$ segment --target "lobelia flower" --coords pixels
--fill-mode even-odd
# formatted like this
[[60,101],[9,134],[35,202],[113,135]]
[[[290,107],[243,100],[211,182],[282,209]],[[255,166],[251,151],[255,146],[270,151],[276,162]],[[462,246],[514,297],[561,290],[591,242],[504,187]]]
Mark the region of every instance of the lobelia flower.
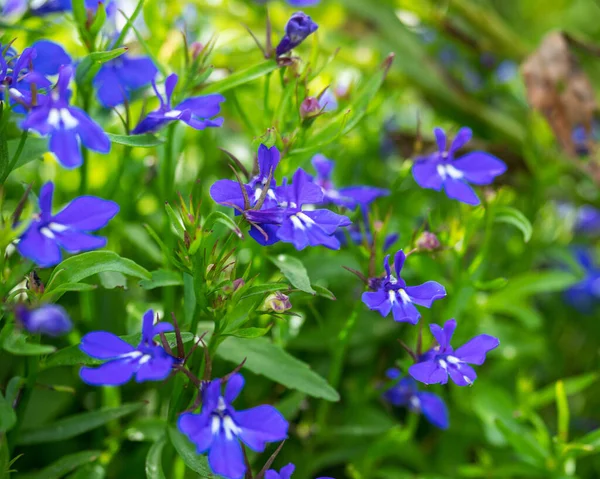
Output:
[[[285,466],[278,472],[272,469],[266,471],[265,476],[264,474],[264,479],[290,479],[294,472],[295,468],[294,464],[290,463]],[[320,477],[319,479],[334,479],[329,477]]]
[[578,247],[573,250],[574,258],[583,270],[584,275],[582,279],[565,291],[564,295],[566,302],[574,307],[581,312],[587,314],[592,313],[595,307],[600,301],[600,268],[596,265],[591,251],[582,247]]
[[88,333],[81,340],[80,349],[86,354],[94,358],[108,361],[98,367],[81,367],[80,376],[83,381],[90,385],[103,386],[116,386],[129,382],[134,375],[137,382],[164,380],[170,374],[173,365],[177,360],[168,354],[161,345],[157,344],[153,338],[161,333],[174,331],[173,325],[161,322],[154,325],[154,313],[151,308],[143,315],[142,338],[137,347],[130,345],[117,336],[109,332],[99,331]]
[[496,176],[503,174],[507,170],[504,162],[492,155],[482,151],[471,152],[455,160],[455,153],[471,139],[472,133],[471,129],[465,127],[460,129],[447,152],[446,149],[446,136],[443,130],[439,128],[433,129],[437,141],[438,151],[427,156],[416,159],[412,170],[415,181],[422,187],[440,191],[443,187],[448,197],[472,205],[477,205],[481,202],[469,183],[477,185],[486,185],[491,184]]
[[222,393],[222,379],[216,379],[204,384],[201,389],[202,399],[202,413],[184,413],[178,419],[178,429],[196,445],[198,453],[202,454],[208,451],[208,462],[213,472],[231,479],[241,479],[247,470],[240,441],[255,452],[263,452],[267,442],[277,442],[287,438],[288,422],[273,406],[263,405],[237,412],[231,404],[237,397],[243,388],[244,380],[240,373],[233,375],[227,382],[224,393]]
[[332,203],[338,206],[354,209],[358,206],[367,206],[375,200],[380,197],[389,195],[389,190],[367,186],[355,186],[336,189],[331,179],[331,176],[335,163],[321,154],[316,154],[312,159],[312,164],[316,171],[317,175],[314,181],[322,189],[325,203]]
[[318,25],[307,15],[300,11],[293,14],[288,21],[285,28],[286,32],[284,36],[276,48],[276,55],[279,56],[289,52],[300,44],[310,35],[318,29]]
[[[27,109],[32,108],[33,98],[33,89],[39,90],[48,88],[52,83],[39,71],[30,69],[30,67],[36,60],[38,53],[35,48],[29,47],[24,50],[19,56],[13,51],[6,54],[12,54],[8,61],[0,54],[0,100],[4,98],[4,94],[7,92],[11,104],[18,103],[14,108],[17,113],[25,113]],[[38,95],[39,100],[44,96]]]
[[455,350],[451,347],[450,342],[456,326],[456,321],[452,318],[444,324],[443,328],[436,324],[430,325],[430,329],[438,344],[437,346],[423,355],[421,361],[409,367],[409,374],[415,379],[425,384],[446,384],[449,376],[456,385],[461,386],[471,385],[475,380],[477,376],[474,370],[469,364],[482,365],[486,358],[486,353],[499,346],[499,342],[497,338],[487,335],[480,335],[473,338],[462,346]]
[[64,308],[55,304],[46,304],[34,309],[29,309],[22,305],[18,305],[15,310],[15,315],[25,329],[31,333],[40,334],[56,337],[64,335],[70,332],[72,328],[72,321]]
[[43,75],[50,76],[58,75],[62,66],[72,65],[72,60],[70,56],[60,44],[47,40],[39,40],[32,44],[32,48],[36,51],[37,55],[33,59],[33,68],[35,72],[39,72]]
[[390,379],[397,381],[395,385],[383,393],[383,398],[394,406],[404,406],[414,413],[422,413],[431,424],[441,429],[447,429],[449,426],[448,410],[443,400],[437,395],[433,393],[418,390],[417,383],[413,378],[407,376],[402,378],[399,369],[391,368],[386,371],[386,376]]
[[182,121],[196,130],[202,130],[208,127],[220,127],[223,123],[223,118],[212,118],[220,113],[220,103],[224,102],[225,98],[219,94],[212,94],[194,97],[185,100],[174,107],[171,106],[171,97],[178,81],[178,74],[172,74],[165,80],[165,89],[166,97],[164,98],[159,94],[155,82],[152,82],[154,90],[160,101],[160,105],[159,109],[148,114],[137,126],[132,132],[134,134],[140,134],[144,133],[155,132],[167,124],[176,121]]
[[88,233],[104,227],[119,212],[119,206],[114,202],[91,196],[83,196],[76,198],[55,215],[52,214],[52,199],[54,187],[53,183],[49,182],[42,187],[39,197],[39,205],[40,213],[34,216],[31,223],[21,237],[17,246],[19,253],[23,256],[35,262],[38,266],[43,267],[53,266],[61,261],[61,247],[70,253],[75,253],[97,249],[106,246],[106,238],[94,236]]
[[320,109],[324,112],[329,112],[337,110],[338,106],[338,102],[335,94],[331,90],[331,88],[327,88],[322,94],[319,98],[319,103]]
[[83,161],[80,144],[91,150],[103,153],[109,153],[111,145],[110,140],[101,127],[97,124],[82,110],[69,104],[72,93],[69,86],[73,71],[71,66],[62,66],[60,70],[56,88],[46,96],[40,104],[32,109],[21,125],[24,130],[33,129],[42,135],[50,137],[49,146],[50,151],[55,155],[62,166],[68,169],[79,167]]
[[385,257],[384,262],[386,277],[372,283],[372,286],[378,287],[376,292],[363,292],[362,299],[363,303],[370,309],[378,312],[384,317],[388,316],[391,311],[396,322],[407,322],[414,325],[418,323],[421,316],[415,305],[431,308],[433,301],[446,297],[446,291],[442,285],[434,281],[429,281],[418,286],[406,286],[405,282],[400,276],[406,257],[405,253],[401,250],[395,254],[394,265],[396,276],[392,276],[389,261],[390,254]]

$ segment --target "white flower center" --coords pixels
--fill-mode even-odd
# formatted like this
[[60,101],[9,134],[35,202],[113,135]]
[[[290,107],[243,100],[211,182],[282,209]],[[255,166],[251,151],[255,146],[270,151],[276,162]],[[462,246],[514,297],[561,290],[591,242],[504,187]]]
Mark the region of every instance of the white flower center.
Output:
[[438,175],[442,177],[442,179],[449,177],[453,179],[460,179],[465,175],[451,164],[437,164],[437,171]]
[[79,123],[72,115],[67,108],[63,108],[59,109],[55,108],[52,108],[49,113],[47,121],[48,124],[57,129],[73,129],[77,127]]
[[164,117],[174,119],[172,118],[177,118],[182,112],[178,110],[172,110],[164,114]]
[[398,292],[403,303],[411,303],[411,300],[407,293],[406,293],[404,289],[399,289]]

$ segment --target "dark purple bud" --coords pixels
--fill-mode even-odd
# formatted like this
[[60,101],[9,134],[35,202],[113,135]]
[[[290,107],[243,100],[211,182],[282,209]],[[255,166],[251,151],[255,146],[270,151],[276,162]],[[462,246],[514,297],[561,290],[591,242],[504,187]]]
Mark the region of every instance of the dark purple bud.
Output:
[[292,305],[290,301],[288,296],[278,291],[273,294],[268,296],[265,302],[267,309],[271,309],[275,312],[280,313],[284,312],[292,308]]
[[373,291],[375,291],[379,290],[384,281],[385,278],[379,277],[368,278],[368,288]]
[[318,25],[307,15],[302,12],[296,12],[290,18],[286,26],[286,34],[281,40],[276,49],[276,55],[279,56],[289,52],[303,42],[307,37],[318,29]]
[[318,99],[314,97],[307,97],[302,103],[300,109],[300,114],[303,119],[315,116],[321,111],[321,106]]
[[438,249],[441,245],[436,235],[428,231],[424,231],[419,237],[416,242],[417,249],[421,251],[433,251]]
[[16,316],[26,330],[32,333],[36,333],[43,334],[54,337],[64,335],[70,332],[72,328],[72,322],[64,308],[54,304],[45,304],[36,309],[30,310],[22,305],[17,306],[15,313]]

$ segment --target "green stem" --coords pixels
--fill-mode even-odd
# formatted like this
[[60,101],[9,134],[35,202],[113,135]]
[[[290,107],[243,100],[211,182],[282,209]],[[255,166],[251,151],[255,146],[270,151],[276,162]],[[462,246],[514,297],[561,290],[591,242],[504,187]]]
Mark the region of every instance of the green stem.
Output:
[[[89,150],[82,145],[82,152],[83,162],[80,171],[80,176],[79,195],[85,195],[87,191],[88,183],[87,185],[88,180],[89,156]],[[84,111],[88,114],[90,107],[90,90],[83,91],[82,100],[82,106]]]
[[109,193],[108,198],[114,198],[118,192],[122,176],[124,175],[126,164],[130,157],[132,152],[132,146],[125,146],[122,155],[118,155],[117,159],[118,163],[117,169],[114,176],[112,183],[109,189]]

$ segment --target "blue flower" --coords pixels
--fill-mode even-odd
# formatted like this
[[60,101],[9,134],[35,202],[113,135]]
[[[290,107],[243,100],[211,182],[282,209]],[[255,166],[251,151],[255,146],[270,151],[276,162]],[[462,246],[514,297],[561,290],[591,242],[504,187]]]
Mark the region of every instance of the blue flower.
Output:
[[434,281],[429,281],[421,285],[409,287],[400,276],[406,257],[405,253],[401,250],[395,254],[394,261],[396,276],[391,275],[389,260],[389,255],[385,256],[384,265],[387,274],[384,279],[373,283],[378,285],[377,291],[363,293],[362,298],[363,303],[371,310],[378,311],[385,318],[391,311],[396,322],[407,322],[411,324],[417,324],[421,316],[414,304],[430,308],[433,302],[446,296],[446,291],[442,285]]
[[386,376],[397,382],[394,386],[390,388],[383,393],[383,398],[394,406],[402,406],[407,407],[412,413],[422,413],[431,424],[441,429],[447,429],[449,426],[448,410],[444,402],[438,395],[428,392],[418,391],[417,382],[411,377],[401,377],[400,371],[395,368],[391,368],[386,371]]
[[318,25],[307,15],[302,12],[295,12],[290,18],[285,28],[286,32],[284,36],[276,48],[276,55],[280,56],[290,51],[299,45],[310,35],[318,29]]
[[[32,91],[34,86],[38,91],[49,87],[51,83],[43,74],[35,70],[30,69],[30,65],[36,63],[38,54],[35,48],[28,47],[18,56],[15,51],[11,49],[5,54],[9,59],[4,58],[4,54],[0,54],[0,100],[2,100],[7,92],[11,105],[17,103],[14,108],[17,113],[23,113],[32,107],[33,99]],[[37,99],[42,99],[43,95],[39,94]]]
[[101,331],[88,333],[81,340],[80,349],[86,354],[94,358],[108,361],[96,368],[88,367],[82,367],[80,371],[80,378],[88,384],[99,386],[112,386],[121,385],[131,380],[134,375],[137,382],[164,380],[170,374],[173,365],[177,360],[168,354],[162,346],[156,344],[153,338],[157,335],[174,329],[170,323],[159,323],[154,325],[154,310],[149,310],[143,315],[142,337],[138,346],[134,347],[112,333]]
[[443,187],[448,197],[472,205],[477,205],[481,202],[469,184],[482,185],[491,184],[496,176],[503,174],[506,170],[506,164],[494,156],[481,151],[471,152],[457,159],[454,158],[456,151],[463,147],[471,138],[473,132],[468,128],[461,128],[447,152],[446,147],[447,139],[443,129],[437,128],[434,131],[436,138],[438,151],[428,156],[415,159],[412,171],[416,182],[422,187],[440,191]]
[[471,385],[475,380],[477,376],[470,364],[481,365],[485,362],[487,352],[497,347],[500,341],[496,338],[488,335],[480,335],[473,338],[462,346],[455,350],[451,347],[450,342],[456,326],[456,321],[452,319],[446,322],[443,328],[435,324],[430,325],[430,330],[439,345],[422,356],[421,361],[409,367],[409,374],[415,379],[425,384],[446,384],[449,376],[457,386]]
[[47,76],[53,76],[59,74],[61,66],[72,65],[72,59],[60,44],[47,40],[38,40],[31,46],[37,53],[32,62],[33,66],[33,70]]
[[323,154],[317,154],[312,159],[312,164],[318,174],[314,182],[320,186],[323,192],[325,203],[332,203],[346,208],[353,209],[360,205],[364,206],[368,205],[376,199],[380,197],[389,195],[389,190],[367,186],[355,186],[336,189],[331,179],[331,175],[334,167],[334,161],[327,159]]
[[150,84],[154,79],[158,71],[152,60],[146,57],[134,58],[125,54],[102,65],[94,79],[93,82],[99,102],[106,107],[113,107],[123,103],[130,98],[131,92]]
[[166,99],[159,94],[155,83],[153,81],[153,86],[160,103],[159,109],[147,115],[137,126],[132,133],[137,134],[156,132],[165,125],[174,121],[182,121],[193,128],[198,130],[202,130],[208,127],[220,127],[223,123],[223,118],[212,118],[220,113],[220,103],[224,102],[225,98],[219,94],[212,94],[190,98],[180,103],[174,107],[171,106],[171,100],[172,94],[178,81],[178,75],[172,74],[165,80],[165,87]]
[[33,108],[21,125],[22,129],[32,129],[43,135],[50,136],[49,149],[55,155],[62,166],[68,169],[79,167],[83,162],[80,143],[89,149],[102,153],[109,153],[111,145],[110,141],[101,127],[97,124],[82,110],[69,104],[72,92],[68,89],[72,74],[72,67],[63,65],[60,70],[56,89],[49,94],[45,96],[41,104]]
[[29,309],[22,305],[18,305],[14,312],[16,316],[26,330],[35,334],[43,334],[56,337],[64,335],[70,332],[72,328],[72,322],[69,316],[63,307],[53,304],[46,304],[34,309]]
[[53,266],[61,261],[61,247],[71,254],[101,248],[106,245],[106,238],[94,236],[88,233],[104,227],[119,211],[119,206],[114,202],[91,196],[82,196],[75,199],[55,215],[52,214],[52,199],[54,187],[53,183],[49,182],[42,187],[39,197],[39,203],[40,213],[34,217],[31,223],[21,237],[17,247],[21,255],[35,262],[38,266],[43,267]]
[[[278,472],[275,470],[271,469],[267,471],[264,476],[264,479],[290,479],[294,472],[295,468],[294,464],[290,463],[285,466]],[[333,478],[327,477],[320,477],[319,479],[331,479]]]
[[576,261],[582,267],[584,274],[583,279],[566,290],[564,294],[566,301],[581,312],[588,314],[593,312],[596,305],[600,304],[600,269],[595,263],[591,251],[581,247],[576,247],[573,252]]
[[273,406],[264,405],[241,411],[236,411],[231,404],[237,397],[243,388],[244,380],[241,374],[234,374],[227,382],[224,394],[222,392],[222,380],[216,379],[202,386],[202,413],[184,413],[178,419],[178,429],[196,445],[198,453],[202,454],[208,451],[208,461],[213,472],[231,479],[241,479],[247,470],[240,441],[255,452],[263,452],[267,442],[277,442],[287,438],[288,422]]

